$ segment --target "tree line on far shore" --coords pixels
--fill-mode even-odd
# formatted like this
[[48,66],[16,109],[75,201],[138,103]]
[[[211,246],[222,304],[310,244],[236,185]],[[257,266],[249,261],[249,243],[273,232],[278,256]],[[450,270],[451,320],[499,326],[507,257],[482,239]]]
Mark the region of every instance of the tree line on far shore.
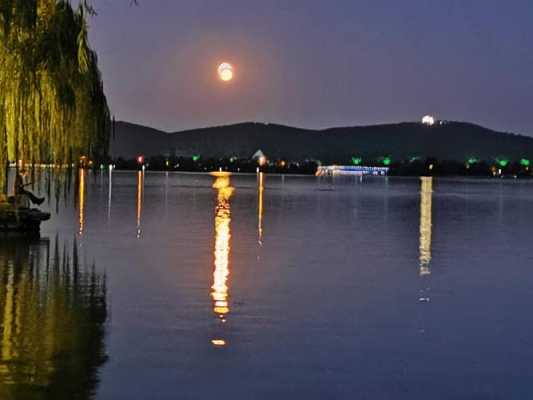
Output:
[[294,161],[282,159],[265,160],[262,166],[258,159],[242,159],[234,157],[216,158],[203,158],[195,155],[188,157],[169,157],[161,156],[146,158],[125,159],[121,158],[111,161],[117,169],[134,170],[142,168],[155,171],[173,171],[196,172],[226,171],[231,172],[253,173],[258,170],[269,173],[292,174],[315,174],[320,165],[358,165],[388,167],[390,176],[419,176],[423,175],[446,176],[505,176],[532,177],[532,172],[529,160],[524,159],[518,160],[485,160],[469,159],[464,161],[440,160],[433,158],[417,158],[405,160],[395,160],[390,157],[383,157],[366,160],[354,157],[348,160],[330,160],[324,161],[314,160]]

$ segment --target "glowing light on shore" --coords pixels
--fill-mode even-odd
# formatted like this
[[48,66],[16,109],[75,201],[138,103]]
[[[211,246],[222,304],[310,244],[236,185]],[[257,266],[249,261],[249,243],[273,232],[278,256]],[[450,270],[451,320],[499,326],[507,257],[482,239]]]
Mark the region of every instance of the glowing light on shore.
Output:
[[422,124],[429,126],[433,126],[435,123],[435,119],[434,117],[430,115],[427,115],[422,118]]
[[504,158],[500,159],[497,159],[497,162],[500,167],[504,168],[509,164],[509,160],[508,160]]
[[217,70],[218,75],[221,81],[228,82],[232,80],[234,75],[234,71],[233,66],[229,63],[225,62],[221,64],[220,64]]
[[355,157],[355,156],[351,158],[352,164],[357,166],[362,164],[362,158],[360,157]]

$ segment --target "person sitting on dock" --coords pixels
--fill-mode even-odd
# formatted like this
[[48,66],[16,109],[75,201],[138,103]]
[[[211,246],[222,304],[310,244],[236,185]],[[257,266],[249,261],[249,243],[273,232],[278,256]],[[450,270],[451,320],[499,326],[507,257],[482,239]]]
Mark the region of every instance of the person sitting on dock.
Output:
[[18,172],[15,179],[14,188],[14,192],[15,196],[27,196],[33,204],[39,205],[43,203],[45,199],[43,198],[39,198],[29,191],[24,188],[32,183],[24,183],[27,176],[27,172],[25,169],[21,169],[19,173]]

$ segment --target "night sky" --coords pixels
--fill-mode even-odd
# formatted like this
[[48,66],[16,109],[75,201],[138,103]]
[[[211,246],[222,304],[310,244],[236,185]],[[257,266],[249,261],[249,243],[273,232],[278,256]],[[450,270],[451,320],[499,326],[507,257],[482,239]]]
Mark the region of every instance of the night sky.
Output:
[[[166,130],[178,130],[247,121],[273,122],[311,128],[419,120],[423,114],[435,114],[438,118],[475,122],[495,129],[533,135],[533,3],[529,0],[275,0],[140,0],[140,7],[129,7],[129,0],[94,0],[99,14],[90,20],[92,44],[98,52],[110,105],[117,118]],[[216,67],[222,61],[231,62],[235,68],[235,79],[228,85],[217,79]]]

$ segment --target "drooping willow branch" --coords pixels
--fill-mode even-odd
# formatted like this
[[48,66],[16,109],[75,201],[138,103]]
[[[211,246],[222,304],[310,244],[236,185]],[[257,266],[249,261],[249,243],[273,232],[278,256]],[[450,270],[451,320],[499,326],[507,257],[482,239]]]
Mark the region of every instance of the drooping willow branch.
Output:
[[104,91],[96,54],[89,46],[87,30],[86,14],[94,12],[89,3],[83,2],[77,10],[73,10],[69,2],[64,0],[0,0],[0,190],[5,184],[5,166],[8,161],[22,160],[33,163],[73,164],[83,155],[99,160],[107,154],[109,136],[111,128],[110,114]]

